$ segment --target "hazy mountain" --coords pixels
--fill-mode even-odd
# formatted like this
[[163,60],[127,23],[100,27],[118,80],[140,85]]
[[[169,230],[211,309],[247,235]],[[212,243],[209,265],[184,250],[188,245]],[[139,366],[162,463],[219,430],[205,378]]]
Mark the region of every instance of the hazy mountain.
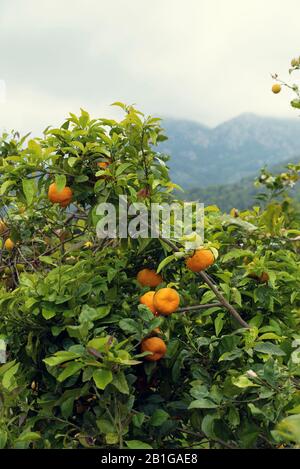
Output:
[[[254,184],[255,179],[259,176],[259,172],[232,184],[220,185],[213,185],[205,187],[196,187],[179,194],[179,197],[185,200],[197,200],[207,205],[217,205],[222,210],[227,212],[234,207],[243,210],[260,204],[258,197],[259,194],[266,193],[266,190],[264,186],[255,187]],[[269,166],[270,172],[274,174],[284,171],[288,163],[294,163],[290,160],[286,160],[285,162],[278,164]],[[298,184],[292,189],[288,190],[289,193],[295,200],[300,201],[300,188]]]
[[160,150],[171,155],[169,163],[172,179],[186,189],[207,187],[211,185],[235,183],[248,176],[254,174],[264,165],[274,165],[290,158],[295,160],[300,153],[300,119],[283,119],[264,117],[246,113],[221,124],[213,129],[192,121],[172,119],[164,119],[163,124],[169,139],[161,145]]

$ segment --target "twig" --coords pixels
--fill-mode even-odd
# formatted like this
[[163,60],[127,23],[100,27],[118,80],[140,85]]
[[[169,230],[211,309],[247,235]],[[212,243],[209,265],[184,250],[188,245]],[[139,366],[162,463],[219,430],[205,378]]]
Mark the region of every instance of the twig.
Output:
[[197,310],[207,309],[209,308],[222,306],[222,303],[210,303],[206,304],[203,304],[190,306],[179,308],[175,311],[177,312],[181,312]]
[[239,314],[235,309],[224,297],[219,291],[214,283],[208,278],[207,274],[203,271],[202,270],[199,274],[203,280],[210,288],[214,293],[219,300],[220,302],[230,313],[237,321],[241,326],[245,328],[249,328],[250,327],[247,322],[244,321]]
[[[229,449],[237,449],[239,448],[235,445],[228,443],[221,439],[217,438],[212,438],[212,440]],[[207,438],[205,434],[201,432],[194,432],[189,430],[181,429],[177,429],[181,432],[184,433],[201,438]]]

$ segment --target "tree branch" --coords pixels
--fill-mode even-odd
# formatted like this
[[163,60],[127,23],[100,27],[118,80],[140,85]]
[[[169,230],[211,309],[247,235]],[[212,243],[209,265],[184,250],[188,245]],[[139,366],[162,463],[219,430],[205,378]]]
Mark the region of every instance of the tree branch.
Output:
[[223,305],[224,306],[222,303],[210,303],[206,304],[203,304],[190,306],[179,308],[175,311],[177,312],[181,312],[198,310],[207,309],[213,307],[218,307]]
[[[211,281],[207,274],[203,271],[202,270],[199,274],[199,275],[202,279],[209,287],[214,293],[217,298],[220,302],[229,312],[236,320],[241,326],[245,328],[249,328],[250,327],[247,322],[245,322],[233,306],[229,303],[218,289],[216,285]],[[159,238],[164,242],[170,247],[171,247],[173,251],[178,252],[180,251],[178,247],[171,241],[165,238]]]

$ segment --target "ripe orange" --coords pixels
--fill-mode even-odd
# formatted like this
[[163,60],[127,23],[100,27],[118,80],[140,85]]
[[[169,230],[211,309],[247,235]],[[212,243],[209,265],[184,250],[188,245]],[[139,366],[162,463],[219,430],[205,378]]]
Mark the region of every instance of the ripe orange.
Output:
[[272,86],[272,91],[274,94],[278,94],[281,90],[281,85],[277,83]]
[[141,304],[146,305],[151,311],[154,315],[156,312],[156,311],[153,304],[153,300],[155,293],[155,291],[148,291],[148,292],[141,296],[139,300]]
[[167,351],[167,348],[165,342],[161,339],[157,337],[151,337],[143,340],[141,344],[141,349],[142,353],[147,351],[152,352],[152,355],[148,355],[144,358],[149,361],[157,361],[164,357]]
[[163,282],[162,276],[158,274],[153,270],[146,268],[138,272],[137,276],[137,280],[140,284],[142,286],[147,286],[153,288],[157,287],[159,284]]
[[103,161],[97,163],[98,167],[102,168],[100,169],[105,169],[109,166],[109,162]]
[[9,238],[7,238],[4,244],[4,248],[9,251],[12,251],[14,249],[15,245],[15,243]]
[[48,198],[53,204],[55,203],[59,203],[61,207],[65,207],[71,203],[73,194],[72,190],[70,187],[66,186],[60,191],[57,190],[57,186],[55,182],[49,186],[48,194]]
[[180,301],[180,297],[177,291],[171,288],[162,288],[156,292],[154,296],[153,303],[155,310],[159,313],[167,316],[175,312],[179,305]]
[[188,258],[186,262],[188,269],[194,272],[199,272],[206,269],[214,263],[215,259],[213,254],[211,250],[207,249],[198,249],[194,254],[194,255]]

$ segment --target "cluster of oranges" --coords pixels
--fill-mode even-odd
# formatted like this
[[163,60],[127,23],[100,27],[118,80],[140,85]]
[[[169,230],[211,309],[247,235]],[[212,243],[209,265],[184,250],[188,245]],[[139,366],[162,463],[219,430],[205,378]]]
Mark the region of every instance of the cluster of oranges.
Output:
[[[168,316],[175,312],[178,308],[180,303],[180,296],[174,288],[166,287],[155,290],[150,290],[140,297],[140,304],[146,305],[155,316]],[[199,272],[206,269],[215,262],[215,257],[210,249],[201,248],[195,251],[193,255],[187,258],[186,263],[187,268],[194,272]],[[167,351],[166,343],[161,338],[154,336],[143,339],[141,346],[141,352],[151,352],[151,354],[146,355],[144,359],[151,361],[157,361],[164,357]],[[157,288],[164,280],[161,275],[150,269],[145,268],[138,272],[137,279],[138,283],[143,287]],[[160,333],[160,329],[155,329],[153,333]]]

